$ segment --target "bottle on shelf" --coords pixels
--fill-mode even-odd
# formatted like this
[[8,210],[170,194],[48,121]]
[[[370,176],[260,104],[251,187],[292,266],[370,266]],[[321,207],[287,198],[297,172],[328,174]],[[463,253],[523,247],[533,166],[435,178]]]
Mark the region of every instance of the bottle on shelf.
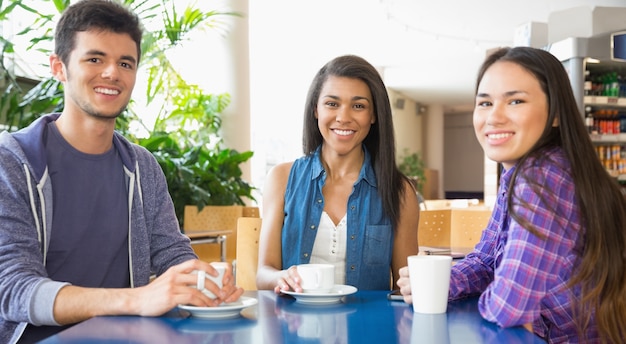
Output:
[[597,130],[594,125],[595,124],[594,117],[592,112],[592,108],[588,105],[585,109],[585,125],[589,134],[597,134]]
[[609,92],[608,96],[613,97],[618,97],[619,95],[620,86],[618,80],[618,76],[617,72],[611,72],[610,75],[609,80],[610,84],[609,88]]
[[591,78],[591,74],[589,70],[586,70],[585,73],[584,90],[584,94],[585,96],[589,96],[593,95],[593,83]]

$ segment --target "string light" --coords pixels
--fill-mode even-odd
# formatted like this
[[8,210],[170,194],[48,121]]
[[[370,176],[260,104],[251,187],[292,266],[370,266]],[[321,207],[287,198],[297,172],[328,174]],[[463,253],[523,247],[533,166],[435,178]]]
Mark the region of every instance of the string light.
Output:
[[511,45],[512,40],[505,41],[503,40],[478,39],[473,37],[468,37],[456,35],[445,34],[431,31],[408,24],[389,12],[387,16],[389,22],[397,25],[402,28],[404,32],[418,34],[432,39],[435,41],[440,41],[466,43],[473,44],[475,47],[490,46],[490,47],[497,46]]
[[437,42],[442,42],[446,43],[453,42],[469,44],[473,45],[475,50],[479,50],[483,47],[488,46],[488,47],[512,45],[512,40],[479,39],[475,37],[470,37],[458,35],[448,34],[437,32],[413,25],[394,14],[394,0],[380,0],[381,7],[382,7],[386,14],[387,21],[392,24],[395,24],[403,33],[414,33],[433,40]]

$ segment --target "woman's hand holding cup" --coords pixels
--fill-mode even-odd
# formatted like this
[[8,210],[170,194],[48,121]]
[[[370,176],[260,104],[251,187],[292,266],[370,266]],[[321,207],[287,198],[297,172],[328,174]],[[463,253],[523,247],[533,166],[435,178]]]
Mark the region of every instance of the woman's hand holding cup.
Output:
[[297,293],[328,293],[334,287],[334,266],[331,264],[300,264],[302,265],[292,266],[286,270],[281,271],[281,275],[275,288],[274,289],[275,293],[279,293],[292,290]]

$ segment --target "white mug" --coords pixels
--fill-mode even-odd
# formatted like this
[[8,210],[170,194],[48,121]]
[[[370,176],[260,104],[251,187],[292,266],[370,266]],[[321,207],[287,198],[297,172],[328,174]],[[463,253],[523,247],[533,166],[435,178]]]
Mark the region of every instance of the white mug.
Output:
[[407,257],[408,262],[409,274],[414,312],[428,314],[437,314],[446,313],[447,309],[452,257],[440,255],[416,255]]
[[305,293],[327,293],[331,291],[334,286],[334,265],[330,264],[302,264],[297,266],[297,271],[301,279],[300,285]]
[[197,274],[197,281],[196,288],[212,299],[217,298],[212,292],[205,288],[205,280],[208,279],[214,283],[221,289],[223,285],[222,281],[227,268],[227,264],[220,262],[215,262],[211,264],[218,273],[218,276],[213,276],[209,274],[202,270],[196,270],[192,271],[192,274]]

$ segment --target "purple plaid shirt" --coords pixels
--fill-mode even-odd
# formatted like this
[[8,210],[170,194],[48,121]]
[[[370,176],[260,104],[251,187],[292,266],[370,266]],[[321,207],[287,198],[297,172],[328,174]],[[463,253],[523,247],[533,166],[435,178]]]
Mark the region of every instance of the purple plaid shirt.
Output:
[[545,153],[550,159],[539,161],[527,161],[523,167],[534,182],[542,186],[540,194],[532,190],[527,180],[518,176],[514,192],[528,204],[521,205],[519,199],[514,198],[513,207],[522,217],[534,225],[544,238],[539,237],[524,228],[510,216],[506,201],[509,181],[517,165],[502,174],[496,204],[491,218],[473,252],[452,267],[449,300],[480,294],[479,311],[485,319],[504,327],[516,326],[532,322],[535,333],[551,342],[588,343],[598,341],[597,330],[593,322],[585,333],[586,338],[579,338],[572,314],[571,291],[566,285],[579,258],[584,232],[580,222],[579,206],[575,196],[575,187],[570,172],[570,165],[561,148],[550,148]]

